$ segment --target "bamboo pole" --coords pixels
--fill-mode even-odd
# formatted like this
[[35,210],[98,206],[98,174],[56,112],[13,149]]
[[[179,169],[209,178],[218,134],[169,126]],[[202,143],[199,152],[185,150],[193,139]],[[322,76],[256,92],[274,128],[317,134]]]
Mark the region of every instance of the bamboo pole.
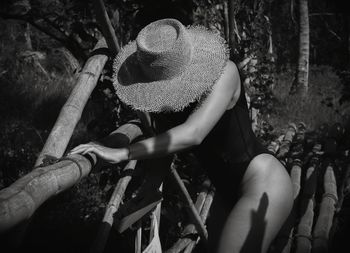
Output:
[[[45,167],[40,167],[34,170],[25,176],[21,178],[8,187],[0,191],[0,233],[9,229],[17,224],[30,218],[33,213],[41,204],[51,197],[54,196],[78,183],[80,179],[88,175],[97,160],[95,155],[89,153],[90,159],[80,155],[73,155],[66,158],[67,159]],[[119,139],[124,142],[129,142],[142,134],[140,128],[134,124],[125,124],[112,133],[109,137],[115,141]]]
[[293,187],[293,192],[294,202],[293,207],[291,212],[276,238],[273,246],[272,252],[281,253],[289,253],[291,250],[293,239],[294,229],[294,225],[296,218],[296,207],[298,202],[300,190],[301,168],[301,161],[297,159],[293,160],[293,165],[290,172],[290,175]]
[[[293,187],[293,194],[294,202],[292,210],[275,239],[271,248],[270,252],[283,253],[289,253],[291,249],[293,238],[294,229],[294,225],[296,217],[296,206],[298,201],[300,190],[301,168],[301,163],[300,159],[293,159],[292,166],[290,171],[290,175]],[[280,136],[276,141],[272,142],[269,146],[270,151],[275,153],[280,160],[285,158],[290,148],[291,143],[295,135],[297,130],[296,125],[292,123],[289,126],[285,134]]]
[[171,174],[174,180],[178,186],[180,190],[180,192],[188,208],[190,217],[196,228],[200,236],[203,240],[205,242],[207,241],[208,235],[207,231],[197,211],[189,194],[188,193],[186,188],[172,163],[171,168]]
[[301,217],[297,228],[296,243],[296,248],[295,253],[306,253],[311,252],[312,245],[311,241],[312,235],[311,236],[314,218],[314,214],[315,200],[314,198],[316,190],[317,182],[317,168],[318,162],[317,158],[311,162],[311,166],[307,170],[306,175],[304,180],[304,184],[303,191],[301,197],[300,210],[301,208]]
[[[166,253],[176,253],[180,252],[186,248],[193,239],[194,238],[189,238],[188,235],[192,235],[192,234],[196,233],[195,227],[194,224],[190,223],[184,229],[182,233],[182,238],[178,239],[173,245],[173,246],[166,251]],[[209,188],[210,186],[210,182],[211,181],[207,180],[203,182],[201,191],[198,195],[195,203],[195,207],[198,212],[201,213],[202,209],[207,197]]]
[[333,220],[335,210],[335,206],[337,202],[338,198],[337,193],[337,187],[333,168],[333,164],[329,164],[326,169],[324,176],[324,192],[322,200],[320,207],[319,214],[314,228],[313,235],[313,245],[312,252],[315,253],[328,252],[328,243],[329,235]]
[[113,27],[108,16],[103,0],[94,0],[92,1],[93,3],[94,9],[96,13],[96,18],[98,22],[99,23],[103,34],[106,40],[108,47],[111,51],[113,55],[116,55],[119,51],[120,49],[118,41]]
[[[202,208],[201,213],[200,215],[203,222],[204,223],[205,223],[209,215],[209,211],[212,203],[213,201],[214,195],[214,191],[210,191],[207,196],[204,204]],[[192,252],[198,241],[199,240],[194,241],[193,239],[188,246],[186,248],[184,252],[184,253],[188,253]]]
[[284,138],[282,142],[278,153],[277,154],[277,158],[281,159],[282,158],[286,156],[289,151],[292,141],[296,133],[297,129],[295,124],[291,123],[292,124],[289,124],[287,131]]
[[138,227],[137,232],[135,238],[135,253],[141,253],[142,247],[142,221],[140,220],[136,223],[138,223]]
[[114,215],[118,210],[121,202],[124,196],[125,191],[132,177],[131,173],[127,173],[130,171],[133,171],[136,165],[136,161],[132,159],[125,167],[123,171],[125,174],[118,182],[116,186],[108,204],[101,224],[99,227],[97,235],[90,252],[98,253],[103,252],[109,235],[111,229],[114,221]]
[[280,146],[283,140],[285,135],[282,135],[280,136],[275,140],[270,143],[267,148],[268,150],[269,151],[273,153],[274,154],[276,154],[280,148]]
[[[54,126],[41,152],[36,161],[35,166],[42,164],[44,157],[49,156],[59,158],[62,156],[66,148],[73,133],[74,129],[80,118],[85,105],[91,93],[95,87],[108,57],[104,54],[95,54],[89,58],[85,64],[83,69],[80,74],[76,85],[72,91],[70,96],[62,108]],[[99,40],[94,49],[94,52],[99,52],[96,50],[106,47],[105,39]]]
[[346,193],[350,192],[349,190],[350,188],[350,166],[348,163],[345,170],[345,166],[343,169],[346,171],[343,174],[341,182],[341,186],[339,191],[338,202],[336,212],[339,212],[341,209],[343,205],[344,197],[346,194]]

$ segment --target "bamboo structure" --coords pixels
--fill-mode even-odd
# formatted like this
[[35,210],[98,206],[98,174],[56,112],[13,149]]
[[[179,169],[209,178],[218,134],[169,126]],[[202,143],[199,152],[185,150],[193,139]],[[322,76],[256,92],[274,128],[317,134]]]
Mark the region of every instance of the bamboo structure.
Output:
[[288,129],[280,146],[279,152],[277,154],[277,158],[281,159],[285,157],[289,151],[290,147],[297,130],[297,128],[295,124],[291,123],[290,125],[289,123]]
[[314,197],[316,191],[317,181],[317,160],[315,159],[311,164],[307,170],[306,175],[304,181],[304,185],[301,197],[300,210],[301,208],[301,216],[297,230],[296,248],[295,253],[306,253],[311,252],[312,245],[311,241],[312,235],[312,229],[314,217],[315,200]]
[[[40,167],[34,170],[25,176],[21,178],[8,187],[0,191],[0,232],[4,232],[17,224],[30,218],[34,212],[43,202],[78,183],[80,179],[88,175],[97,160],[95,156],[91,154],[89,159],[81,155],[74,155],[67,157],[56,163],[45,167]],[[131,141],[142,134],[140,128],[134,124],[127,124],[122,126],[110,135],[111,139],[116,140],[120,139],[123,141],[127,140]]]
[[[213,201],[214,195],[214,191],[210,191],[207,195],[206,199],[204,203],[201,211],[200,216],[203,222],[204,223],[205,223],[209,215],[209,211],[212,203]],[[198,241],[199,240],[194,241],[193,239],[189,244],[184,251],[184,253],[191,253],[195,246]]]
[[187,205],[189,212],[190,217],[196,228],[200,236],[203,240],[204,241],[206,241],[208,237],[208,234],[206,229],[201,219],[193,202],[186,189],[186,188],[177,172],[173,165],[172,167],[171,165],[171,174],[177,185],[180,189],[180,192]]
[[[293,185],[295,201],[293,209],[291,214],[281,230],[279,235],[271,247],[270,252],[286,252],[305,253],[310,252],[314,253],[329,252],[329,241],[332,239],[331,230],[334,224],[334,216],[336,209],[336,205],[338,201],[336,180],[335,179],[334,160],[323,152],[323,143],[325,136],[328,136],[327,130],[321,129],[323,131],[315,131],[317,138],[310,153],[304,153],[308,150],[303,150],[304,140],[306,130],[305,125],[300,124],[294,138],[290,149],[282,159],[293,157],[293,165],[290,172]],[[316,200],[315,195],[317,194],[318,186],[317,180],[322,180],[324,191],[320,205],[316,204]],[[302,173],[302,164],[308,164],[304,179],[302,184],[300,184],[300,177],[305,173]],[[320,172],[321,168],[325,163],[327,166],[323,178],[323,180],[317,176]],[[300,216],[297,216],[296,208],[300,209]],[[272,144],[271,148],[273,151],[276,144]],[[295,226],[295,220],[300,220]],[[338,156],[342,156],[341,151]],[[347,171],[342,173],[346,175]],[[290,233],[285,233],[290,230]]]
[[[290,171],[290,175],[293,187],[293,195],[294,203],[293,208],[291,212],[275,240],[274,245],[272,252],[281,253],[279,252],[285,253],[289,253],[291,249],[293,240],[294,226],[295,221],[296,217],[296,208],[299,196],[300,191],[301,169],[301,164],[299,159],[294,159],[291,170]],[[275,150],[277,154],[279,154],[280,159],[284,159],[286,155],[289,151],[290,147],[297,130],[295,124],[290,124],[281,142],[280,149]]]
[[[125,191],[132,177],[130,173],[126,173],[126,175],[121,178],[118,182],[115,188],[108,204],[101,224],[98,231],[97,236],[93,244],[92,248],[90,252],[98,253],[103,251],[105,247],[108,237],[114,221],[114,215],[118,210],[122,200],[124,196]],[[136,161],[132,159],[126,166],[123,171],[126,172],[130,170],[134,170],[136,165]]]
[[282,139],[283,141],[285,135],[282,135],[280,136],[275,140],[271,142],[267,148],[267,150],[274,154],[276,154],[278,151],[282,142]]
[[111,51],[113,55],[116,55],[119,51],[120,49],[119,44],[110,20],[107,13],[106,9],[104,5],[103,0],[95,0],[91,1],[93,2],[94,9],[96,13],[96,18],[99,24],[103,34],[106,40],[108,47]]
[[[337,201],[337,188],[333,163],[329,162],[324,175],[324,192],[319,210],[315,202],[317,178],[316,173],[322,158],[322,147],[319,141],[315,143],[311,153],[304,155],[305,150],[296,147],[304,143],[305,133],[305,126],[301,124],[296,129],[295,124],[291,124],[284,135],[282,135],[269,145],[269,151],[278,154],[281,159],[292,158],[290,173],[291,180],[293,184],[294,206],[291,214],[287,220],[275,242],[271,252],[311,252],[316,253],[328,251],[328,244]],[[96,165],[97,159],[92,153],[86,156],[74,155],[60,159],[54,164],[37,168],[0,192],[0,232],[3,232],[29,218],[43,202],[79,182],[79,180],[89,174],[92,168]],[[194,205],[174,166],[171,166],[171,173],[188,207],[192,224],[187,225],[183,232],[183,236],[166,252],[170,253],[179,252],[191,253],[200,238],[206,240],[208,233],[204,225],[208,216],[210,207],[213,200],[214,192],[210,187],[208,181],[205,181]],[[94,243],[91,252],[103,252],[109,234],[113,223],[114,215],[118,210],[124,195],[127,186],[131,179],[131,175],[127,174],[119,180],[107,208],[95,242]],[[132,121],[122,126],[105,138],[100,141],[110,147],[123,147],[143,134],[137,123]],[[302,171],[302,164],[306,164],[305,158],[310,160],[302,185],[301,183]],[[134,169],[136,161],[130,161],[124,170],[129,171]],[[297,218],[297,207],[302,211],[299,222],[295,227],[295,222]],[[319,214],[315,223],[314,218],[315,213]],[[315,226],[312,232],[314,222]]]
[[329,235],[333,220],[335,210],[335,206],[338,200],[337,191],[337,187],[334,172],[333,165],[329,164],[326,169],[324,176],[324,193],[323,195],[319,213],[314,229],[313,236],[313,253],[319,253],[328,252],[328,245]]
[[[177,241],[175,242],[173,246],[166,251],[166,253],[175,253],[180,252],[186,248],[186,247],[194,240],[188,236],[196,233],[195,225],[193,224],[188,224],[184,229],[182,233],[182,237]],[[209,193],[210,184],[209,180],[205,180],[202,185],[202,189],[198,195],[195,204],[195,208],[201,215],[203,207],[205,203]]]
[[[66,148],[73,133],[75,127],[81,117],[85,105],[91,93],[95,87],[106,62],[108,58],[106,54],[95,54],[89,58],[85,64],[83,69],[78,78],[77,83],[72,91],[70,96],[62,108],[54,126],[41,152],[36,161],[35,166],[39,166],[47,156],[59,158],[63,155]],[[95,45],[94,52],[106,47],[106,43],[104,39],[102,39]]]

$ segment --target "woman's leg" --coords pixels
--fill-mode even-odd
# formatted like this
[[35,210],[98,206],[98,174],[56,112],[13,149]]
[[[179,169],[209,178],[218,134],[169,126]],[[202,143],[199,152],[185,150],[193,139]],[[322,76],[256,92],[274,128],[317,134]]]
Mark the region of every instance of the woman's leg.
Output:
[[218,250],[219,253],[224,253],[228,252],[233,253],[251,253],[266,252],[270,244],[280,229],[290,212],[293,204],[292,189],[291,181],[287,172],[281,163],[274,157],[268,154],[261,154],[254,158],[249,165],[242,181],[242,195],[230,213],[225,224],[220,240]]

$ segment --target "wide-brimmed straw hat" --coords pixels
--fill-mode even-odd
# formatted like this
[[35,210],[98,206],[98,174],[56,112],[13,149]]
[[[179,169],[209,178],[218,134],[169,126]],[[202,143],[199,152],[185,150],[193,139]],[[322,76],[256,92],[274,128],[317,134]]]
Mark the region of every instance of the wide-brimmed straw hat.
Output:
[[140,31],[135,41],[132,41],[121,49],[114,62],[114,72],[113,79],[116,92],[119,98],[128,105],[137,110],[149,112],[180,111],[192,102],[199,100],[202,96],[208,92],[221,75],[228,59],[228,48],[224,40],[220,35],[201,26],[185,27],[177,20],[173,19],[162,19],[149,24]]

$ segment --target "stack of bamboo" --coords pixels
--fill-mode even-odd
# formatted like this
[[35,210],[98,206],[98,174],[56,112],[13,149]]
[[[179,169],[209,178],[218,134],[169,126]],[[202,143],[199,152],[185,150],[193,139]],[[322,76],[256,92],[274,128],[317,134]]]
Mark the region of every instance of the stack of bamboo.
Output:
[[340,166],[339,160],[346,160],[346,153],[341,145],[341,138],[345,131],[339,125],[335,125],[328,129],[323,126],[317,131],[307,133],[305,124],[301,123],[297,126],[294,124],[290,124],[285,134],[271,143],[268,149],[276,155],[289,171],[293,185],[294,201],[293,209],[291,213],[271,247],[270,252],[281,252],[286,253],[293,252],[302,253],[311,252],[315,253],[322,252],[330,252],[330,243],[332,239],[332,227],[336,212],[336,207],[340,208],[338,198],[338,192],[343,192],[346,183],[347,168]]

